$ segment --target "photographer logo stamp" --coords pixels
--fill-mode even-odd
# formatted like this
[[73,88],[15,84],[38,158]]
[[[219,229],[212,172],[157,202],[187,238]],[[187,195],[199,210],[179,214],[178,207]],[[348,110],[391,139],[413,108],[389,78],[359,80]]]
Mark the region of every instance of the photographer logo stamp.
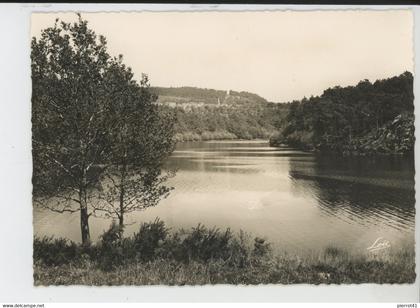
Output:
[[370,252],[374,252],[383,250],[388,249],[391,247],[391,243],[387,240],[381,237],[378,237],[373,244],[369,247],[366,249]]

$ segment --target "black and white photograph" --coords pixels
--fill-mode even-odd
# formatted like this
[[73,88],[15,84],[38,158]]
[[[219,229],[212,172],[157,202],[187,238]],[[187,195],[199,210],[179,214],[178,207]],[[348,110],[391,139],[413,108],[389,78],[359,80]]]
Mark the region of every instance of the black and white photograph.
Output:
[[367,10],[238,11],[36,12],[31,14],[30,28],[33,255],[33,286],[125,286],[286,285],[413,284],[416,280],[415,244],[414,81],[413,12],[407,9]]

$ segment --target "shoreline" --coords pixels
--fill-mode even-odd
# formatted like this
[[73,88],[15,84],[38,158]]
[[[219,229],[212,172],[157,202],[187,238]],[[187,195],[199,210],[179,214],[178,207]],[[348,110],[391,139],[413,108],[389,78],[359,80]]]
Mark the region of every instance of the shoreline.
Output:
[[262,238],[252,237],[244,232],[234,233],[229,229],[223,230],[207,228],[200,224],[190,230],[169,231],[163,222],[157,219],[153,222],[143,224],[135,236],[120,238],[120,228],[114,224],[102,236],[100,241],[90,246],[84,246],[62,239],[34,238],[33,273],[34,286],[64,285],[180,285],[233,284],[253,285],[260,284],[313,284],[392,283],[413,283],[416,277],[415,268],[415,250],[409,247],[390,247],[357,253],[330,246],[319,252],[315,252],[304,255],[273,251],[269,242]]
[[241,139],[238,138],[234,139],[219,139],[199,140],[177,141],[176,144],[193,143],[207,142],[207,143],[226,142],[250,142],[259,143],[257,142],[265,143],[269,144],[269,139],[263,139],[259,138],[253,139]]

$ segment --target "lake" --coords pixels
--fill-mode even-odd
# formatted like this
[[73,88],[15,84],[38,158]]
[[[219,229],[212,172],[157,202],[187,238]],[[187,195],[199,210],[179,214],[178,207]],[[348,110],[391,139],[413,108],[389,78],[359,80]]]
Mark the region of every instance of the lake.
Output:
[[[156,207],[127,216],[127,234],[138,231],[139,223],[154,220],[157,216],[173,229],[193,227],[200,223],[210,227],[229,228],[235,231],[243,230],[255,236],[263,237],[270,241],[276,249],[292,253],[316,251],[332,245],[355,251],[365,251],[379,236],[389,241],[393,247],[414,246],[415,204],[414,179],[414,159],[403,157],[367,157],[345,158],[309,153],[287,147],[271,148],[266,141],[211,141],[178,144],[177,148],[166,164],[166,168],[177,169],[177,175],[168,183],[176,189]],[[50,235],[80,241],[79,214],[59,214],[34,208],[34,233],[39,236]],[[91,238],[96,240],[101,233],[109,227],[110,221],[105,219],[90,218]]]

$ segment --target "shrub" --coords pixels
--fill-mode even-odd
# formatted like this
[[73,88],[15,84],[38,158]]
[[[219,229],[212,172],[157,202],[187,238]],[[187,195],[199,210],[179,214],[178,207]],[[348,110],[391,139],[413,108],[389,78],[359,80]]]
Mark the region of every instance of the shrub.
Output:
[[117,266],[122,264],[124,257],[122,246],[122,231],[118,225],[113,221],[110,228],[102,234],[100,238],[99,251],[99,265],[101,269],[108,271],[113,269]]
[[342,254],[343,254],[343,251],[338,248],[334,246],[327,246],[324,251],[325,256],[330,257],[336,258]]
[[262,257],[267,255],[271,250],[271,246],[270,243],[266,242],[266,240],[262,238],[258,237],[257,236],[254,240],[254,244],[253,255],[258,257]]
[[160,253],[164,242],[167,236],[169,231],[166,227],[164,222],[156,218],[154,222],[147,223],[143,223],[140,227],[139,232],[134,235],[133,243],[138,256],[141,260],[146,261],[153,259],[156,255]]
[[282,134],[280,133],[276,133],[271,136],[270,135],[269,141],[269,145],[273,147],[279,146],[284,142],[283,140],[284,138]]
[[293,146],[307,150],[313,149],[314,145],[313,144],[314,135],[313,132],[309,131],[295,131],[286,136],[286,143],[292,146]]
[[243,268],[249,265],[252,257],[252,251],[250,243],[250,236],[241,230],[238,235],[232,238],[229,247],[229,256],[226,261],[226,265],[235,268]]
[[87,259],[94,262],[102,271],[111,271],[120,266],[135,262],[147,262],[157,259],[180,262],[186,264],[192,262],[207,263],[211,261],[220,262],[225,265],[234,268],[243,268],[251,264],[256,264],[271,251],[270,244],[263,239],[256,237],[252,243],[249,236],[242,231],[237,235],[233,234],[229,228],[224,231],[214,228],[207,228],[200,224],[189,230],[182,230],[170,234],[164,222],[157,218],[152,222],[142,223],[138,232],[131,237],[123,238],[120,227],[114,221],[110,226],[100,237],[100,241],[95,245],[85,247],[63,239],[52,240],[51,238],[35,239],[34,244],[34,261],[40,261],[46,265],[58,265],[77,262],[86,263]]
[[60,238],[54,239],[51,237],[43,237],[42,239],[38,238],[35,238],[33,244],[33,256],[34,260],[38,260],[46,265],[53,266],[62,265],[77,260],[80,256],[82,252],[80,248],[73,242],[66,239]]
[[229,256],[229,245],[233,235],[229,228],[224,232],[220,232],[220,230],[216,228],[209,229],[200,224],[197,225],[186,237],[182,242],[183,253],[186,260],[190,260],[207,261],[211,259],[221,259],[226,260]]

